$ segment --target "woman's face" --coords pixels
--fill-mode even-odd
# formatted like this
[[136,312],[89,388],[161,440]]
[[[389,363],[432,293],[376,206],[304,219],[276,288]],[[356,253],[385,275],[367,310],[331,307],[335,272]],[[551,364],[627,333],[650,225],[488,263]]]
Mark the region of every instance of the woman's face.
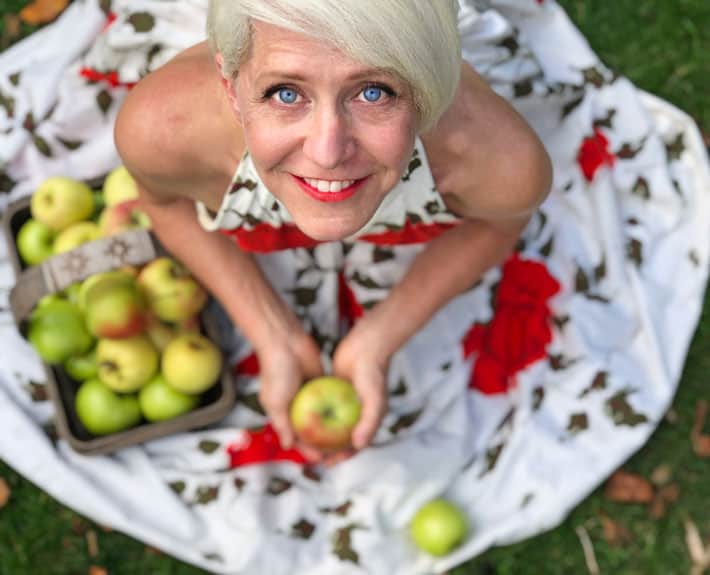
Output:
[[397,184],[411,156],[416,130],[417,118],[410,89],[404,81],[390,74],[363,65],[349,58],[332,46],[306,36],[257,21],[249,58],[240,68],[237,79],[228,86],[232,104],[243,126],[246,144],[257,170],[267,187],[285,206],[300,229],[309,236],[323,241],[341,239],[355,233],[367,223],[389,191]]

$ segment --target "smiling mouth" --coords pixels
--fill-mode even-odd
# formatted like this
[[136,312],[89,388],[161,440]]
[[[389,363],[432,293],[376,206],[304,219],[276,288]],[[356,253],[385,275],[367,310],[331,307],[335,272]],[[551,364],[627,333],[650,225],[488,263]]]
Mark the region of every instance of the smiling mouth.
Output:
[[368,177],[358,179],[340,180],[326,180],[302,177],[293,175],[293,176],[303,190],[310,196],[318,201],[327,202],[334,202],[343,201],[351,196],[359,189],[360,189]]

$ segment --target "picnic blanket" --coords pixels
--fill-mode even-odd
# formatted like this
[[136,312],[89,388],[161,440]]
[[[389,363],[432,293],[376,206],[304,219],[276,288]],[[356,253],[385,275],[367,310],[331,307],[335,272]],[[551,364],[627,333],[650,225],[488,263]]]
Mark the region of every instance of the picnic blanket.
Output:
[[[605,68],[559,6],[551,0],[461,0],[459,23],[464,57],[524,115],[545,143],[554,163],[553,191],[526,228],[516,254],[445,308],[393,358],[389,374],[390,408],[373,446],[329,469],[305,465],[297,452],[281,449],[267,421],[245,391],[231,414],[217,425],[148,442],[105,456],[79,455],[52,432],[52,406],[42,391],[45,377],[38,358],[11,321],[7,297],[15,278],[2,241],[0,250],[0,458],[59,501],[90,518],[214,573],[266,575],[422,574],[443,571],[495,545],[513,542],[552,528],[649,438],[671,403],[701,308],[710,258],[710,180],[707,155],[696,126],[686,114]],[[73,2],[57,21],[0,54],[0,207],[31,192],[45,177],[59,174],[87,180],[103,176],[120,162],[112,140],[112,124],[122,99],[135,82],[184,48],[203,39],[206,0],[81,0]],[[434,560],[416,549],[407,536],[406,525],[419,506],[434,496],[445,496],[463,507],[473,529],[463,545],[446,557]],[[252,392],[259,378],[235,343],[233,361],[244,368],[236,384]]]

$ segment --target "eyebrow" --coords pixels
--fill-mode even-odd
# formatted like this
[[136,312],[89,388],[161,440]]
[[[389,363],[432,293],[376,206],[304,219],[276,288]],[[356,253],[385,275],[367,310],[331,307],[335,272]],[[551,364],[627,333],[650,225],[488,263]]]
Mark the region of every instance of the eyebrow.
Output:
[[[309,80],[309,78],[297,72],[289,70],[280,71],[274,70],[257,75],[257,80],[262,81],[271,79],[275,79],[288,81],[305,82]],[[375,76],[378,77],[385,77],[392,81],[397,81],[397,76],[392,73],[382,69],[372,68],[356,72],[344,78],[345,81],[356,81],[361,80]]]

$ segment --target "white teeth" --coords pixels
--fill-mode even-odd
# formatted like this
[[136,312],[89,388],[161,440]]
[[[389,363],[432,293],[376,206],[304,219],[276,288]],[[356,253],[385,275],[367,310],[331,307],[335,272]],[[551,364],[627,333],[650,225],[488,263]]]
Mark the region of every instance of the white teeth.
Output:
[[356,180],[351,180],[333,181],[304,178],[308,185],[316,189],[321,192],[339,192],[353,184]]

